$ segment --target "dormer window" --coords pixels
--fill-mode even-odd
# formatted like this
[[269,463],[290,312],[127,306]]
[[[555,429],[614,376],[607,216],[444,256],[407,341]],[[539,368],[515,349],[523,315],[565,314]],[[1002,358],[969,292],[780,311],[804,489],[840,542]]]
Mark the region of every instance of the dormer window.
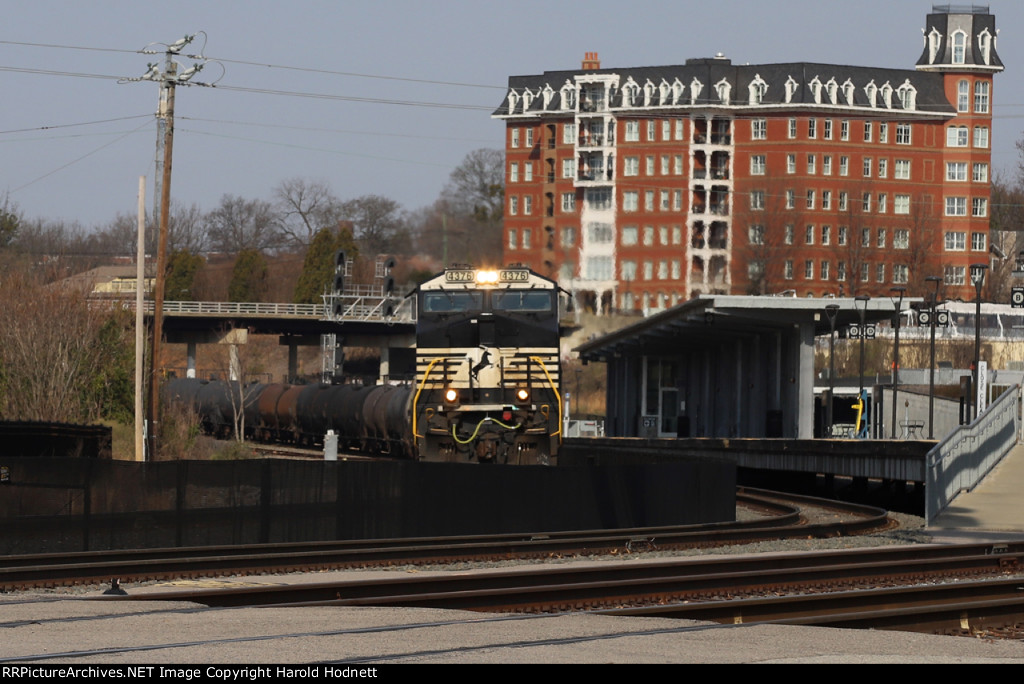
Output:
[[672,94],[672,104],[679,104],[682,96],[685,89],[684,85],[676,78],[671,86]]
[[628,106],[636,106],[640,90],[639,85],[630,77],[629,79],[623,87],[624,102],[622,103]]
[[874,81],[871,81],[864,89],[870,105],[873,108],[877,106],[877,99],[878,89]]
[[508,110],[510,114],[514,112],[519,100],[519,96],[515,90],[511,90],[508,95]]
[[545,86],[542,92],[543,107],[546,111],[549,108],[554,95],[554,91],[549,84],[545,84]]
[[978,41],[979,47],[984,64],[989,65],[991,61],[992,35],[986,27],[978,36]]
[[575,110],[576,104],[576,90],[572,83],[567,80],[560,91],[563,109]]
[[799,86],[798,82],[796,81],[790,76],[787,80],[785,84],[785,99],[786,103],[790,103],[792,100]]
[[818,77],[816,77],[809,83],[812,93],[812,95],[816,104],[821,104],[822,84]]
[[928,35],[929,63],[935,63],[937,57],[941,47],[942,35],[937,29],[933,28]]
[[654,84],[649,80],[644,84],[644,106],[646,107],[651,105],[655,88]]
[[528,89],[524,91],[522,98],[523,102],[523,111],[525,112],[529,110],[535,95]]
[[754,79],[749,85],[749,103],[752,105],[762,104],[769,85],[757,74]]
[[691,82],[689,87],[690,91],[690,103],[695,105],[698,100],[704,86],[696,77]]
[[910,83],[909,78],[897,91],[903,109],[908,110],[912,110],[916,109],[916,90]]
[[715,87],[718,97],[722,104],[728,105],[730,100],[731,86],[727,79],[723,79],[714,85]]
[[847,79],[842,86],[843,95],[847,105],[854,106],[855,88],[853,82],[849,79]]
[[838,84],[833,77],[826,84],[826,89],[830,101],[833,105],[837,104],[838,92]]
[[952,39],[952,46],[953,50],[952,59],[952,64],[964,64],[966,59],[967,39],[967,34],[961,30],[953,32]]
[[658,88],[659,92],[659,104],[664,105],[669,103],[670,87],[668,83],[663,79],[660,84]]
[[882,96],[883,102],[886,108],[891,109],[892,105],[892,97],[893,89],[890,84],[887,82],[881,87],[880,92]]

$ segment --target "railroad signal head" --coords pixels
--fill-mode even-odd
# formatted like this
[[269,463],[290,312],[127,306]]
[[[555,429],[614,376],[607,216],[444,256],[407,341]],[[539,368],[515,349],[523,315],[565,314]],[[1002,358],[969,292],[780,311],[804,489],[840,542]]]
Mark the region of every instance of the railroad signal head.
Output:
[[1018,287],[1012,287],[1011,300],[1011,306],[1014,308],[1024,308],[1024,287]]

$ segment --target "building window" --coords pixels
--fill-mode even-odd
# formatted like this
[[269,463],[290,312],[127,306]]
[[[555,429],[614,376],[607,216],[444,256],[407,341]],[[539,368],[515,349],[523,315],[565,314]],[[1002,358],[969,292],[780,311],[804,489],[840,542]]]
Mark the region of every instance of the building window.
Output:
[[833,121],[829,119],[825,119],[823,123],[823,138],[826,140],[832,140],[833,136]]
[[523,169],[524,167],[524,182],[531,182],[533,179],[533,167],[532,162],[524,162]]
[[880,122],[879,127],[879,142],[884,144],[888,142],[888,136],[889,124],[885,122]]
[[790,189],[785,191],[785,203],[786,209],[795,209],[795,191]]
[[811,210],[815,209],[816,199],[816,191],[812,189],[808,189],[806,193],[806,205],[807,209]]
[[797,136],[797,119],[791,117],[788,121],[788,135],[789,139],[795,139]]
[[662,141],[671,141],[671,121],[667,119],[662,121]]
[[864,142],[872,142],[873,136],[873,125],[871,121],[864,121]]
[[625,142],[639,142],[639,121],[625,121]]
[[666,176],[670,174],[670,157],[667,155],[662,155],[661,160],[660,169],[661,175]]
[[662,190],[660,193],[660,211],[666,212],[670,210],[670,192],[666,190]]
[[832,190],[824,190],[822,194],[822,209],[827,211],[832,209]]
[[784,226],[784,245],[794,245],[794,238],[795,228],[792,224],[788,224]]
[[513,250],[517,249],[518,245],[518,238],[516,229],[509,229],[508,234],[508,249]]
[[876,232],[876,247],[882,249],[886,248],[887,238],[887,232],[885,228],[879,228]]
[[985,114],[989,113],[989,103],[990,83],[986,81],[979,81],[975,83],[974,102],[974,113]]
[[944,270],[944,283],[947,285],[965,285],[966,268],[962,266],[946,266]]
[[817,119],[811,118],[808,121],[808,139],[816,139],[817,135]]
[[675,155],[674,160],[674,175],[683,175],[683,155]]
[[945,216],[967,216],[967,205],[965,197],[947,197],[945,201]]
[[684,119],[675,119],[675,140],[684,140]]
[[575,246],[576,240],[576,227],[563,227],[561,230],[561,246],[564,248],[571,248]]
[[830,262],[826,260],[820,261],[820,271],[819,269],[820,280],[824,281],[828,281],[830,278]]
[[520,128],[511,128],[511,142],[510,144],[512,148],[518,148],[520,145]]
[[586,273],[585,278],[591,280],[610,280],[612,276],[613,266],[612,257],[608,256],[588,257],[585,263]]
[[888,159],[880,158],[878,161],[878,178],[884,179],[888,177]]
[[585,202],[587,207],[594,210],[606,210],[612,208],[612,192],[610,188],[589,188],[585,190]]
[[624,158],[624,176],[637,176],[639,173],[639,157],[631,156]]
[[575,192],[562,193],[562,211],[566,213],[574,213],[576,208],[576,196]]
[[968,112],[969,108],[970,89],[968,80],[960,80],[958,84],[957,107],[957,111],[961,113]]
[[523,229],[522,234],[522,249],[529,249],[531,246],[531,239],[532,233],[531,229]]
[[849,121],[843,120],[845,121],[841,121],[840,130],[840,141],[849,141]]
[[767,124],[766,119],[755,119],[751,121],[752,129],[752,140],[765,140],[767,137]]
[[794,271],[793,264],[793,260],[786,260],[784,266],[784,278],[787,280],[792,280]]
[[964,147],[968,146],[968,128],[965,126],[952,126],[947,129],[947,139],[946,143],[947,147]]
[[965,64],[965,59],[967,36],[963,30],[954,31],[952,42],[953,48],[953,64]]
[[563,127],[562,143],[565,145],[575,145],[577,141],[577,127],[575,123],[566,123]]
[[871,232],[870,228],[865,227],[861,229],[861,247],[868,248],[871,246]]
[[984,149],[988,148],[989,131],[988,127],[982,126],[978,126],[974,128],[974,147]]
[[669,245],[668,226],[661,226],[658,231],[659,233],[659,245]]
[[649,247],[654,245],[654,228],[651,226],[644,226],[642,234],[643,245]]
[[509,214],[513,216],[518,214],[518,196],[511,196],[509,202]]
[[636,212],[638,209],[638,202],[639,196],[637,191],[625,191],[623,194],[623,210],[627,212]]
[[946,181],[967,181],[967,162],[946,162]]
[[839,195],[838,210],[841,211],[847,211],[848,207],[848,193],[845,191],[840,191]]
[[653,261],[643,261],[643,279],[647,281],[653,280]]
[[905,229],[898,229],[894,231],[893,240],[893,249],[909,249],[909,230]]
[[885,213],[887,210],[887,194],[883,193],[879,193],[877,197],[877,213]]
[[814,260],[805,260],[805,280],[812,280],[814,277]]
[[846,263],[843,261],[839,261],[837,264],[837,269],[836,280],[840,282],[846,281]]
[[950,231],[945,233],[944,242],[945,251],[965,251],[966,247],[966,232],[960,231]]
[[614,232],[613,227],[610,223],[593,222],[587,224],[587,240],[589,244],[609,244],[613,242],[614,238]]
[[807,157],[807,173],[810,175],[814,175],[816,172],[816,155],[810,153]]
[[987,210],[988,204],[988,200],[985,198],[972,198],[972,217],[985,217],[989,214]]
[[885,264],[877,264],[876,269],[876,282],[881,283],[885,282]]
[[807,225],[805,229],[805,245],[815,245],[815,225]]
[[655,175],[655,160],[654,156],[649,155],[645,157],[645,176],[651,177]]
[[872,157],[864,157],[862,167],[862,175],[866,178],[870,178],[872,169]]
[[897,194],[894,198],[894,213],[898,215],[908,215],[910,212],[910,195],[902,194]]
[[871,211],[871,202],[872,196],[870,192],[863,192],[862,195],[862,212],[867,213]]
[[894,178],[898,180],[911,180],[911,160],[902,160],[898,159],[895,161]]
[[765,192],[762,190],[756,190],[751,192],[750,197],[750,208],[753,210],[763,210],[765,207]]
[[975,182],[988,183],[988,163],[975,163],[973,166],[972,180]]
[[638,230],[637,226],[623,226],[620,238],[622,246],[635,246],[638,241]]
[[682,190],[674,190],[673,193],[673,210],[679,212],[677,211],[682,211]]
[[912,124],[906,123],[899,123],[896,127],[896,144],[910,145],[912,141]]
[[654,212],[654,202],[655,194],[653,190],[645,191],[644,199],[645,199],[644,207],[645,211],[650,212]]
[[787,174],[796,174],[796,154],[788,154],[787,157]]
[[904,285],[908,283],[908,266],[904,264],[893,264],[893,283],[899,285],[903,284]]
[[621,275],[621,279],[624,281],[634,281],[636,278],[636,262],[631,260],[625,260],[620,263]]
[[527,128],[525,131],[525,147],[532,147],[534,143],[534,130],[531,128]]
[[764,175],[766,170],[766,159],[765,155],[753,155],[750,160],[751,171],[751,175]]
[[651,142],[655,141],[656,137],[656,121],[652,119],[647,121],[646,132],[646,137],[647,141]]
[[823,175],[828,176],[832,174],[832,155],[823,155]]
[[525,196],[523,199],[523,213],[526,215],[530,215],[532,212],[532,196]]
[[977,232],[973,232],[971,239],[971,250],[976,251],[983,252],[987,250],[987,237],[985,233]]
[[839,176],[848,176],[849,168],[849,158],[846,156],[840,156],[839,169]]
[[870,264],[865,262],[861,264],[860,282],[867,283],[870,279]]
[[519,178],[519,168],[517,163],[510,163],[509,179],[510,183],[518,182]]
[[576,174],[576,159],[564,159],[562,162],[562,178],[575,178]]

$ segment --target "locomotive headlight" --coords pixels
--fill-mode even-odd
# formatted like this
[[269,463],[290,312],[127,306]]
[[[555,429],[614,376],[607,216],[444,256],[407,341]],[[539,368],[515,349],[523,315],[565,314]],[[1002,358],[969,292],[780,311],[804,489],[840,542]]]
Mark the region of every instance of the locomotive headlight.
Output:
[[485,284],[492,284],[498,282],[498,275],[497,271],[489,270],[481,270],[476,272],[476,279],[478,283]]
[[457,402],[458,398],[458,393],[456,389],[452,388],[445,389],[444,398],[446,403],[453,404]]
[[522,403],[527,403],[530,399],[530,392],[528,388],[524,388],[517,389],[515,394],[517,402]]

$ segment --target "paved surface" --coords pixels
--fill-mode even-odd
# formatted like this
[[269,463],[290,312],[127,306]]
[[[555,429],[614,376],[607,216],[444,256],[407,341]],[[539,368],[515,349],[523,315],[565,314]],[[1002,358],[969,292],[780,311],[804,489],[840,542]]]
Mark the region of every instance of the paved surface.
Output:
[[[0,596],[0,663],[54,665],[218,663],[248,665],[295,663],[320,665],[299,675],[338,678],[338,670],[327,671],[327,663],[363,667],[386,666],[376,675],[386,677],[391,663],[1024,663],[1024,641],[1001,641],[897,632],[765,625],[721,625],[651,618],[616,618],[594,615],[512,617],[443,610],[359,608],[264,608],[212,609],[187,603],[98,601],[48,594],[46,603],[28,603],[26,595]],[[977,489],[961,495],[928,531],[939,543],[1024,538],[1024,447],[1018,447]],[[204,581],[202,585],[326,581],[332,573]],[[128,586],[132,594],[167,590],[175,585]],[[273,668],[241,677],[253,681],[278,674]],[[344,573],[351,579],[383,571]]]
[[1017,445],[982,481],[974,490],[959,494],[928,528],[942,537],[941,531],[954,532],[962,531],[967,535],[980,531],[998,531],[1024,534],[1024,445]]

